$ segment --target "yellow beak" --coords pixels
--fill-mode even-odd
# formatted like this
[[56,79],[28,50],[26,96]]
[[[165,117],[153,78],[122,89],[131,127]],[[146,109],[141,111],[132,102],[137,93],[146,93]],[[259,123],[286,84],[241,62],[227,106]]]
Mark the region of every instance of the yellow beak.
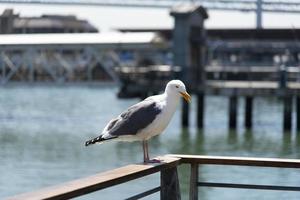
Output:
[[186,92],[180,92],[181,96],[189,103],[191,102],[191,96]]

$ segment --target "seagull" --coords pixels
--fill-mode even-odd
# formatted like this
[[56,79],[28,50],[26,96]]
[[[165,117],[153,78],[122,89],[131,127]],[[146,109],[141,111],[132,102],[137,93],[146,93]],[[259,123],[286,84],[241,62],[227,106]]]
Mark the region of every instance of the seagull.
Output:
[[164,93],[159,95],[151,96],[140,102],[130,107],[119,115],[119,116],[113,119],[106,125],[101,134],[97,137],[90,140],[86,141],[85,146],[98,143],[102,143],[108,141],[141,141],[143,148],[144,163],[150,163],[161,162],[158,160],[150,160],[148,150],[148,140],[154,136],[161,134],[166,128],[175,112],[178,105],[181,97],[183,97],[187,102],[191,102],[191,96],[187,93],[186,88],[183,82],[179,80],[172,80],[167,83]]

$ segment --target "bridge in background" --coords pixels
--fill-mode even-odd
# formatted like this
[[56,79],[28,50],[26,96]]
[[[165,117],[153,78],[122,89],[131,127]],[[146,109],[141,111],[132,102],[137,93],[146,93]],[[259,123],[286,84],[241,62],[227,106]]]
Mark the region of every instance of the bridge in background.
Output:
[[[4,85],[10,82],[16,81],[21,82],[54,82],[59,83],[85,81],[88,82],[111,79],[118,82],[118,78],[114,70],[114,68],[126,65],[131,65],[134,61],[143,59],[143,56],[151,56],[153,51],[159,51],[159,49],[166,49],[165,45],[155,33],[112,33],[108,34],[90,33],[73,34],[22,34],[0,35],[0,85]],[[125,60],[120,57],[125,53],[129,53],[134,58]]]

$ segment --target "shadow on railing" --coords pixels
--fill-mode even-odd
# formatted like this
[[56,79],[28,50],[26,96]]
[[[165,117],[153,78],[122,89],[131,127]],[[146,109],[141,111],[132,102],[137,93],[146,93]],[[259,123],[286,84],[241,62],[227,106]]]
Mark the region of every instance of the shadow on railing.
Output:
[[261,158],[235,157],[206,156],[184,155],[174,155],[176,154],[159,157],[157,158],[163,161],[158,164],[133,164],[123,167],[88,177],[76,180],[59,185],[39,190],[34,192],[21,194],[7,199],[10,200],[55,199],[68,199],[76,197],[133,180],[152,174],[160,172],[161,176],[161,181],[160,186],[153,188],[139,194],[133,196],[125,199],[130,200],[140,199],[160,191],[160,199],[165,200],[169,199],[176,200],[181,199],[177,169],[180,164],[187,164],[191,165],[190,182],[190,200],[194,200],[198,199],[198,187],[212,187],[233,188],[252,189],[275,190],[296,191],[300,191],[300,187],[298,186],[261,185],[226,183],[204,182],[199,182],[199,173],[198,169],[199,165],[224,165],[247,166],[266,167],[289,168],[300,168],[300,160],[294,159],[283,159]]

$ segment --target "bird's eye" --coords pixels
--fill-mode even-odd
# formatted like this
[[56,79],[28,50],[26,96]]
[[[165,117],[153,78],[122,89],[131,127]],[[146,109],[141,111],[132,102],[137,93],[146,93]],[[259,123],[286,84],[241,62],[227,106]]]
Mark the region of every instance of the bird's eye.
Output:
[[179,86],[177,85],[174,87],[179,88]]

